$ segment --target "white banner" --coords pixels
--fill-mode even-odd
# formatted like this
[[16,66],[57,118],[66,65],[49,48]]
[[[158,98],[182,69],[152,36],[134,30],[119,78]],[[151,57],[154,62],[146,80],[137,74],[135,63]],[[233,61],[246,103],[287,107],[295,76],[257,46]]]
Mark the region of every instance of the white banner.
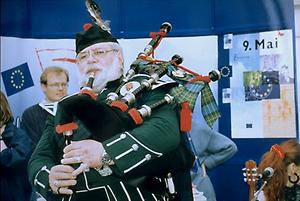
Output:
[[[9,37],[1,37],[1,90],[7,94],[15,117],[20,116],[26,108],[39,102],[44,99],[44,95],[40,87],[39,78],[42,70],[48,66],[55,65],[66,68],[70,72],[69,94],[77,92],[79,88],[77,80],[77,67],[74,63],[75,53],[75,41],[72,39],[25,39]],[[184,58],[182,65],[192,70],[205,75],[212,69],[217,69],[217,36],[204,36],[202,37],[193,37],[167,38],[163,39],[160,45],[155,52],[155,58],[169,61],[174,54],[178,54]],[[120,39],[119,41],[123,49],[125,60],[125,72],[137,56],[139,52],[143,50],[150,40],[149,37],[144,39]],[[213,83],[212,88],[217,100],[217,83]],[[9,82],[16,77],[14,87],[9,88]],[[12,73],[15,77],[9,77]],[[20,78],[18,81],[18,75]]]

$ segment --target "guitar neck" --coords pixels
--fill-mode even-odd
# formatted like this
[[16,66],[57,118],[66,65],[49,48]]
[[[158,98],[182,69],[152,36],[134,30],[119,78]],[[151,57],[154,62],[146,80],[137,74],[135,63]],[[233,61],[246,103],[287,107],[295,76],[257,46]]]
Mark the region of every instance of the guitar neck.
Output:
[[249,160],[245,162],[245,173],[246,179],[245,177],[247,183],[249,187],[249,201],[253,201],[255,190],[256,192],[257,178],[256,179],[257,171],[257,166],[256,162],[252,160]]
[[254,182],[253,184],[249,185],[249,201],[253,201],[255,190],[256,192],[256,186]]

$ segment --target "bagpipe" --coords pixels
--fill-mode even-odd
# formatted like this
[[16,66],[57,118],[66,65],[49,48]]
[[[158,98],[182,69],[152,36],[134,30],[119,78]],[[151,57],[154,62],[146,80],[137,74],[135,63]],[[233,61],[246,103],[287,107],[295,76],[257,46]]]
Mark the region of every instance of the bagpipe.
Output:
[[[78,94],[68,97],[62,100],[58,104],[61,112],[58,115],[58,125],[56,128],[57,133],[65,135],[66,144],[68,144],[72,138],[72,131],[78,128],[78,125],[74,122],[74,118],[79,119],[93,135],[92,138],[99,141],[102,141],[116,134],[126,130],[130,130],[142,124],[145,119],[150,116],[152,111],[163,105],[176,102],[181,108],[181,131],[187,131],[191,129],[191,117],[195,104],[196,99],[200,92],[206,96],[202,102],[213,106],[213,110],[206,113],[205,119],[210,126],[219,116],[216,103],[213,96],[208,83],[220,79],[220,74],[216,71],[211,71],[208,76],[202,76],[180,65],[184,59],[178,55],[175,55],[168,61],[157,60],[150,56],[154,51],[164,37],[171,31],[172,27],[170,23],[166,22],[161,25],[159,32],[153,32],[149,35],[153,38],[148,44],[143,51],[139,53],[137,59],[133,62],[118,88],[113,93],[109,93],[105,103],[101,103],[95,100],[97,95],[92,91],[92,86],[94,78],[93,72],[90,76],[86,84]],[[140,108],[136,108],[132,107],[136,101],[136,97],[145,91],[151,90],[152,86],[158,83],[159,79],[165,74],[176,82],[166,84],[171,88],[170,93],[166,93],[165,97],[157,102],[150,105],[144,105]],[[97,4],[90,0],[86,0],[86,6],[94,21],[98,26],[105,30],[109,31],[109,29],[102,20],[100,15],[101,11]],[[120,95],[120,90],[126,86],[132,84],[131,78],[136,75],[141,75],[144,77],[137,85],[135,89],[127,92],[123,95]]]

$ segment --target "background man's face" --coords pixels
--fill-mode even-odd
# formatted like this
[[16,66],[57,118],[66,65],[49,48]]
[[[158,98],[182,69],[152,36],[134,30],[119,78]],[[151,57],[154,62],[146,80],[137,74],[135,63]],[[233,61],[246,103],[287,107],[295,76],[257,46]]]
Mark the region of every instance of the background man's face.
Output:
[[93,72],[95,73],[95,78],[93,88],[94,92],[99,92],[106,86],[107,82],[112,81],[118,79],[122,75],[123,71],[123,59],[121,51],[118,49],[114,49],[112,44],[110,42],[106,43],[98,43],[88,47],[81,51],[77,56],[77,63],[79,70],[80,75],[79,75],[81,87],[82,85],[83,87],[88,78],[90,73]]
[[42,89],[48,101],[53,102],[58,101],[62,98],[67,95],[68,84],[67,80],[67,76],[63,73],[49,72],[47,75],[47,84],[42,84]]

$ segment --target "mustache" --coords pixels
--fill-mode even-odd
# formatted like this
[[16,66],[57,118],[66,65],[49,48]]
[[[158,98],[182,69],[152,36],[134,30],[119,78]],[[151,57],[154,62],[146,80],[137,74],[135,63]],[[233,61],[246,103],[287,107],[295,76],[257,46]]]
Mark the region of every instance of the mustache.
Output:
[[85,74],[89,75],[90,74],[93,72],[94,73],[98,72],[102,72],[103,71],[102,68],[90,67],[92,68],[88,68],[85,72]]

